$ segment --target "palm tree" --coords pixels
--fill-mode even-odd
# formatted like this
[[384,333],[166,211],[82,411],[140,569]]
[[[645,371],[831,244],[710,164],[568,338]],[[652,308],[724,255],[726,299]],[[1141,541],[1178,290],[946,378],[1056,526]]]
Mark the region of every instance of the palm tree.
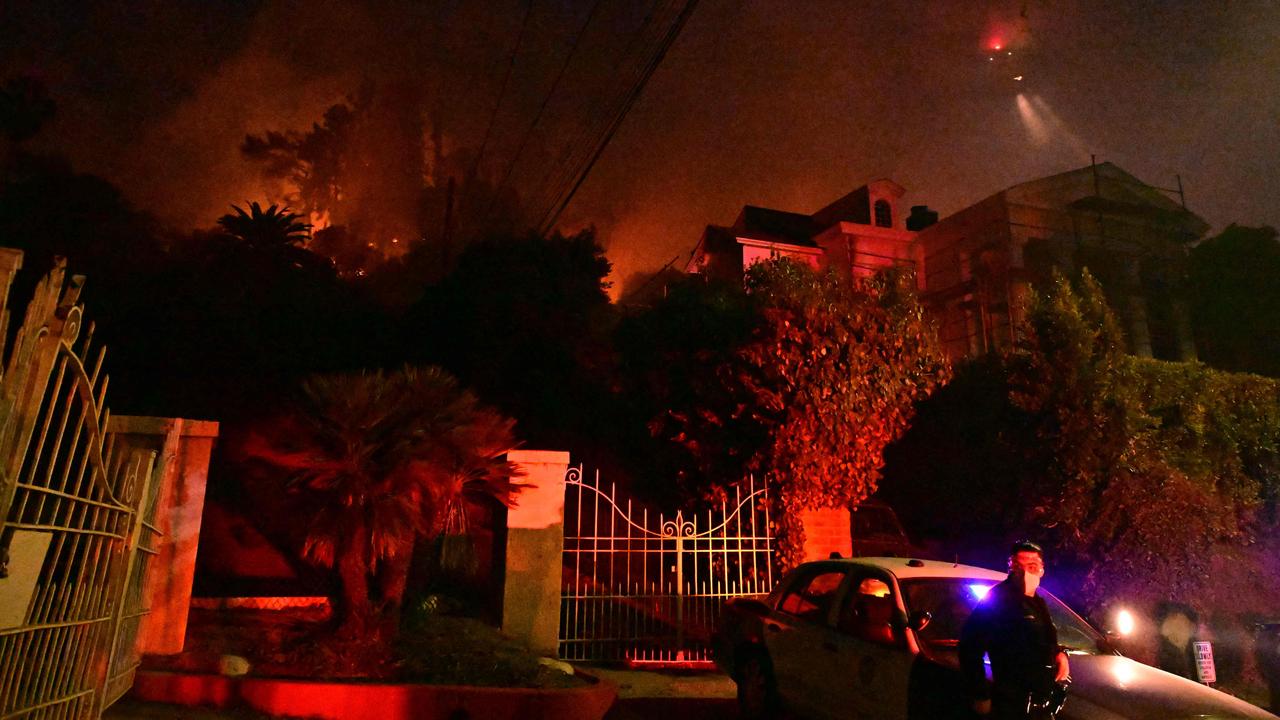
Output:
[[253,248],[263,250],[274,250],[301,247],[309,238],[312,225],[303,221],[302,216],[293,212],[287,207],[281,208],[273,203],[264,211],[258,202],[250,202],[248,212],[236,205],[231,206],[234,212],[222,216],[216,221],[227,233]]
[[464,499],[484,495],[508,503],[519,489],[515,468],[503,457],[514,445],[511,421],[483,407],[445,371],[432,367],[387,373],[382,371],[315,376],[304,382],[302,401],[284,428],[272,438],[254,437],[246,448],[248,453],[290,473],[292,492],[309,523],[303,553],[311,561],[337,570],[341,583],[339,618],[345,632],[360,632],[380,611],[396,618],[407,583],[411,554],[418,539],[433,539],[455,524]]

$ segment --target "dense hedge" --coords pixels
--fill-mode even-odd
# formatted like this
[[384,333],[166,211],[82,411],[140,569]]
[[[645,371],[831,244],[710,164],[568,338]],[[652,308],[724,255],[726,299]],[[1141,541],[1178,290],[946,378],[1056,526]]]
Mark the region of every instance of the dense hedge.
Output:
[[1060,590],[1087,606],[1097,607],[1120,598],[1136,602],[1168,600],[1195,602],[1210,582],[1213,559],[1227,548],[1244,548],[1276,529],[1276,501],[1280,488],[1280,380],[1213,370],[1199,363],[1169,363],[1127,356],[1114,320],[1096,284],[1086,276],[1075,289],[1063,281],[1033,308],[1023,337],[1014,351],[961,364],[952,383],[921,404],[911,431],[887,451],[883,494],[938,553],[997,566],[1009,540],[1028,536],[1048,546]]
[[1130,357],[1131,377],[1144,399],[1147,412],[1156,421],[1151,434],[1163,459],[1205,488],[1215,490],[1263,528],[1276,526],[1276,500],[1280,492],[1280,380],[1249,374],[1218,371],[1199,363],[1175,363]]

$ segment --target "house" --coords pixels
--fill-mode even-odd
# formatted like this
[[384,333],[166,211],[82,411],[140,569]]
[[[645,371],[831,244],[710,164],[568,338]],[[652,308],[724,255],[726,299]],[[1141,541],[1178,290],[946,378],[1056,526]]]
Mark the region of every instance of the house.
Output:
[[878,180],[859,188],[810,215],[746,205],[730,227],[708,225],[685,270],[720,279],[740,278],[744,269],[761,259],[787,256],[817,267],[835,262],[861,275],[896,265],[917,266],[922,259],[914,255],[914,233],[899,215],[899,200],[906,190],[892,180]]
[[1085,268],[1097,277],[1122,325],[1132,354],[1175,360],[1196,358],[1182,283],[1188,250],[1210,226],[1182,205],[1181,192],[1151,187],[1110,162],[1104,162],[1012,186],[940,220],[924,206],[914,206],[909,217],[901,217],[899,202],[905,190],[891,180],[876,180],[809,215],[747,206],[730,227],[708,226],[685,270],[719,278],[740,278],[745,268],[765,257],[795,257],[816,267],[833,265],[859,276],[892,266],[913,268],[923,304],[936,322],[944,349],[955,359],[1009,347],[1035,290],[1043,290],[1056,270],[1069,276]]
[[1055,270],[1069,276],[1085,268],[1098,279],[1135,355],[1173,360],[1193,360],[1196,356],[1181,280],[1189,248],[1209,229],[1208,224],[1160,189],[1149,186],[1113,164],[1106,162],[1011,186],[920,231],[914,240],[923,259],[923,302],[938,322],[940,338],[953,358],[1008,347],[1027,308],[1031,290],[1044,288]]

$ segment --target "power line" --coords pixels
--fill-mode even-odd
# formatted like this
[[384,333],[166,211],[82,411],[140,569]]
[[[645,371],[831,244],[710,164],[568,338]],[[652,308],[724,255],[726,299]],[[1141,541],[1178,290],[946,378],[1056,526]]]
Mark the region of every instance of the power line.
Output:
[[[573,184],[575,177],[616,114],[629,91],[625,89],[615,94],[603,93],[600,102],[591,96],[584,99],[582,113],[588,120],[579,132],[564,145],[569,157],[556,166],[549,166],[540,185],[542,192],[537,203],[530,207],[548,210],[530,216],[543,219],[569,186]],[[654,1],[636,33],[632,35],[614,67],[613,74],[618,79],[612,84],[621,85],[624,81],[633,87],[646,63],[645,58],[651,53],[647,46],[659,44],[666,20],[655,21],[655,17],[667,14],[658,12],[659,0]],[[659,29],[653,41],[640,42],[649,32],[651,26]],[[605,112],[592,112],[596,104],[606,106]]]
[[605,115],[609,120],[602,136],[598,136],[591,144],[585,144],[587,155],[573,170],[572,174],[561,190],[553,196],[553,200],[539,227],[542,233],[550,232],[558,218],[581,186],[642,92],[653,73],[660,64],[669,48],[680,32],[696,4],[694,0],[687,3],[667,29],[664,36],[659,39],[655,52],[650,56],[630,89],[623,97],[619,106],[610,114]]
[[527,0],[526,9],[513,47],[509,55],[507,68],[502,81],[496,103],[490,116],[480,148],[465,178],[468,184],[475,178],[487,148],[496,119],[503,104],[516,61],[532,12],[534,4],[533,0]]
[[548,232],[553,226],[564,209],[572,199],[604,151],[647,84],[649,80],[682,30],[697,5],[698,0],[687,0],[684,8],[669,31],[658,51],[646,68],[639,81],[626,99],[621,111],[616,117],[604,137],[598,144],[588,163],[578,174],[570,191],[552,210],[539,229],[541,234]]
[[[589,153],[593,139],[598,139],[613,110],[600,111],[600,107],[615,108],[619,99],[626,94],[625,89],[614,91],[626,79],[627,85],[639,73],[651,42],[645,39],[654,24],[655,15],[662,0],[654,0],[636,32],[631,34],[624,49],[617,57],[608,77],[595,94],[582,93],[582,101],[574,113],[583,119],[573,136],[563,143],[564,151],[570,158],[558,164],[549,165],[538,186],[542,191],[539,202],[531,207],[543,208],[552,205],[559,192],[554,189],[566,187],[571,181],[576,154],[583,150]],[[541,213],[534,217],[543,217]]]
[[583,38],[601,4],[601,0],[594,0],[584,23],[573,40],[570,50],[560,68],[549,91],[540,105],[533,120],[524,135],[501,181],[494,187],[494,191],[485,211],[487,215],[502,188],[507,184],[534,131],[537,127],[546,109],[559,86],[580,45]]

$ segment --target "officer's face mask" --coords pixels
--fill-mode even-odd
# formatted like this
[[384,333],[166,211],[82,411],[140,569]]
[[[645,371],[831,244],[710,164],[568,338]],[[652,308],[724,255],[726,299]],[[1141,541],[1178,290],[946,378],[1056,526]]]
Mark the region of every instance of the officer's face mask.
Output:
[[1019,570],[1015,571],[1021,583],[1025,594],[1030,595],[1035,593],[1040,583],[1041,575]]
[[1043,560],[1033,553],[1018,553],[1018,555],[1011,559],[1010,572],[1015,581],[1021,584],[1025,594],[1030,595],[1036,592],[1044,573],[1044,567]]

